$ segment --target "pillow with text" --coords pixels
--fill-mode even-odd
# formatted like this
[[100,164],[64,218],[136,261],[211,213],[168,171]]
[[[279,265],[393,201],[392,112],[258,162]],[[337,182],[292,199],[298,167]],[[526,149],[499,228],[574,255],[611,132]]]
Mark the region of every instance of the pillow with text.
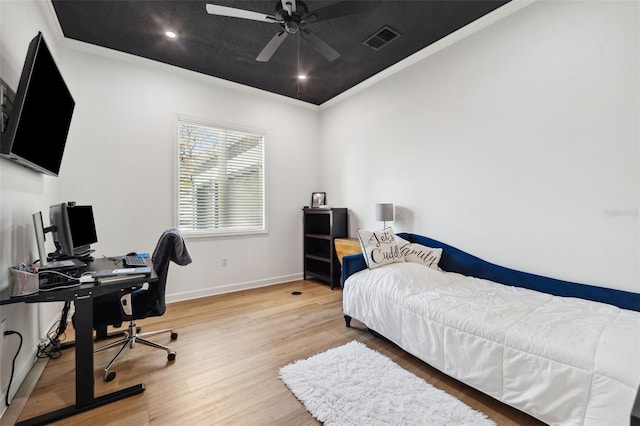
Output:
[[399,250],[392,228],[387,228],[381,231],[374,231],[358,230],[358,235],[362,249],[363,254],[368,267],[374,269],[387,264],[405,261]]
[[419,263],[434,269],[440,270],[438,264],[442,254],[442,248],[432,248],[415,243],[411,243],[397,236],[395,236],[400,253],[405,261],[408,262]]

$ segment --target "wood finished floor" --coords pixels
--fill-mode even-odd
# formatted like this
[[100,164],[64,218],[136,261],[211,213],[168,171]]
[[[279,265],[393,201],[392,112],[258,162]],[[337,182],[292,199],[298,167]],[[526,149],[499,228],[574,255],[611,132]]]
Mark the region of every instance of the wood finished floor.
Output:
[[[273,286],[170,304],[164,317],[143,320],[138,323],[144,331],[172,327],[179,332],[179,339],[171,343],[168,334],[154,339],[159,342],[169,344],[177,353],[176,361],[168,363],[165,352],[138,344],[116,363],[117,378],[106,384],[102,379],[102,369],[117,349],[104,351],[95,355],[96,396],[142,382],[147,387],[143,393],[55,423],[59,425],[91,424],[112,425],[225,425],[318,425],[278,377],[278,370],[281,366],[357,339],[437,387],[455,396],[470,406],[485,413],[499,425],[542,425],[538,421],[446,376],[385,340],[374,336],[360,323],[354,320],[351,328],[345,328],[341,307],[342,292],[312,281],[298,281]],[[50,360],[18,419],[22,420],[74,403],[74,352],[67,349],[59,359]],[[290,295],[294,291],[301,291],[303,295]]]

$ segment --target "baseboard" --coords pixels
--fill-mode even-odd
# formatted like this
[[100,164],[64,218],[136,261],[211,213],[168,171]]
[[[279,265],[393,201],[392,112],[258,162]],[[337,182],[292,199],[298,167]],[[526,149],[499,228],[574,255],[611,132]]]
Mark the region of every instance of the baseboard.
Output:
[[262,287],[294,281],[303,279],[303,273],[271,278],[267,279],[237,283],[212,288],[176,293],[168,293],[166,296],[167,303],[171,303],[222,294]]

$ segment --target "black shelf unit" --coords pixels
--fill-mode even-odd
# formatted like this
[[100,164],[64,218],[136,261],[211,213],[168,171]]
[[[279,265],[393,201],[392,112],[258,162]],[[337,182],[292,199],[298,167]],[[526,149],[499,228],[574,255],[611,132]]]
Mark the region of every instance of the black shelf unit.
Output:
[[304,256],[304,280],[311,278],[326,282],[331,285],[332,291],[336,286],[340,287],[340,277],[341,269],[335,251],[334,238],[344,238],[348,236],[348,229],[347,208],[304,208],[303,228],[304,242],[303,246]]

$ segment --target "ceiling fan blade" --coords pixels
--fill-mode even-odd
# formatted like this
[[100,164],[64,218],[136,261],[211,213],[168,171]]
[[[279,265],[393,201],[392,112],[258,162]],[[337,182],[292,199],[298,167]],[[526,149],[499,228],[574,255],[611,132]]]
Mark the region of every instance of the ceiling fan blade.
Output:
[[267,44],[261,52],[256,59],[256,61],[264,62],[268,62],[288,35],[287,31],[282,31],[275,35]]
[[206,9],[209,14],[223,16],[254,20],[271,23],[278,22],[276,18],[272,16],[263,14],[256,12],[211,4],[207,4]]
[[301,29],[300,32],[301,37],[311,44],[314,49],[323,56],[330,62],[332,62],[338,58],[341,55],[325,42],[318,37],[309,30],[307,29]]
[[369,2],[355,1],[344,1],[317,9],[307,15],[307,22],[319,22],[342,17],[366,12],[372,8]]

